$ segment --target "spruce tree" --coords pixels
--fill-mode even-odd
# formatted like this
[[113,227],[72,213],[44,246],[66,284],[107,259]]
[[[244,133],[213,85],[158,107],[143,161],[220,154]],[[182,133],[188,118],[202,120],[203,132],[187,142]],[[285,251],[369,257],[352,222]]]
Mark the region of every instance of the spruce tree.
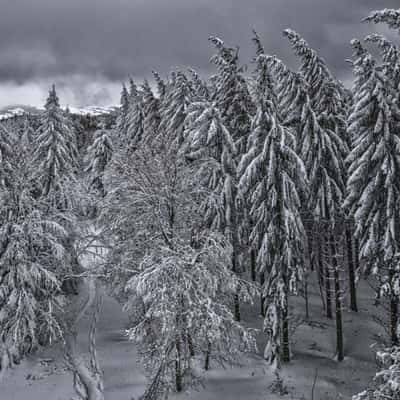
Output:
[[136,97],[138,94],[138,89],[136,84],[133,79],[134,78],[130,78],[129,80],[129,84],[128,99],[129,99],[128,104],[128,109],[129,107],[129,101],[131,101],[131,99]]
[[36,180],[39,196],[47,200],[51,206],[63,209],[71,207],[74,195],[72,191],[72,186],[75,182],[75,175],[77,167],[77,158],[76,139],[70,124],[61,110],[56,92],[55,86],[53,85],[45,105],[45,109],[39,129],[35,140],[36,146],[33,161],[37,167],[34,176]]
[[[204,199],[201,208],[206,226],[210,229],[216,230],[224,234],[228,241],[232,246],[232,269],[234,273],[239,273],[238,254],[239,246],[237,204],[236,205],[237,185],[236,171],[237,167],[235,156],[236,148],[232,136],[223,122],[222,116],[215,103],[203,102],[196,102],[189,107],[187,116],[188,136],[187,156],[188,160],[198,161],[200,165],[195,178],[199,180],[208,194]],[[240,321],[239,295],[235,299],[235,317]]]
[[285,362],[290,361],[289,336],[289,294],[297,292],[297,285],[302,276],[304,260],[303,256],[305,233],[300,214],[301,205],[300,192],[307,184],[306,172],[303,163],[295,152],[296,142],[292,132],[278,123],[274,101],[271,101],[272,89],[267,64],[263,56],[258,56],[259,79],[257,83],[258,101],[257,112],[253,122],[247,152],[242,159],[239,170],[241,176],[239,188],[242,193],[250,198],[251,212],[255,222],[251,238],[261,243],[258,254],[258,262],[262,270],[267,270],[268,274],[264,289],[267,307],[264,328],[268,335],[268,342],[264,356],[270,363],[279,366],[281,360]]
[[21,146],[24,150],[26,154],[32,153],[32,150],[35,137],[35,132],[32,126],[28,116],[25,116],[23,125],[23,129],[22,134],[20,138],[20,144]]
[[362,21],[371,22],[377,24],[383,23],[387,25],[390,29],[397,29],[400,33],[400,9],[390,9],[384,8],[386,9],[371,12],[369,16]]
[[353,148],[348,158],[348,162],[350,166],[347,185],[348,195],[346,199],[345,206],[349,208],[355,220],[356,228],[355,234],[360,239],[360,256],[364,262],[364,269],[367,274],[371,272],[377,275],[381,283],[381,293],[389,298],[390,304],[390,318],[391,340],[392,344],[398,344],[399,339],[397,335],[398,313],[398,298],[394,290],[399,284],[399,265],[397,260],[399,223],[400,163],[400,140],[398,132],[393,123],[394,104],[390,104],[390,86],[370,55],[364,52],[357,64],[355,71],[356,76],[361,76],[360,84],[356,89],[354,106],[348,120],[348,128],[354,139]]
[[215,77],[214,90],[212,96],[213,101],[215,101],[223,119],[225,125],[231,133],[237,149],[239,158],[245,151],[252,113],[255,111],[244,75],[245,68],[239,64],[239,48],[228,48],[223,41],[216,37],[210,37],[210,41],[218,52],[212,57],[211,61],[216,65],[218,72]]
[[12,164],[13,156],[13,149],[14,145],[17,140],[15,136],[0,122],[0,190],[5,188],[11,184],[10,179],[11,174],[14,168]]
[[[247,140],[251,123],[251,117],[254,112],[254,105],[248,87],[247,81],[245,75],[246,67],[240,65],[239,52],[239,48],[230,48],[220,39],[216,37],[210,37],[209,40],[214,46],[217,52],[211,59],[217,68],[217,72],[212,82],[211,99],[215,104],[221,114],[223,124],[226,126],[234,142],[236,150],[234,160],[237,166],[246,149]],[[240,232],[246,232],[249,228],[250,221],[248,219],[244,207],[236,207],[234,219],[237,221],[232,226],[236,233],[234,233],[234,259],[233,263],[238,271],[244,269],[243,265],[247,259],[247,244],[242,236]],[[239,198],[236,187],[232,193],[234,197],[233,202],[237,204],[244,204],[244,199]]]
[[100,129],[95,132],[94,140],[88,151],[88,162],[87,171],[90,175],[91,187],[98,191],[103,198],[106,194],[104,183],[104,173],[108,164],[110,163],[113,152],[113,147],[108,132],[103,125]]
[[146,79],[142,85],[143,119],[143,140],[147,143],[151,143],[157,139],[159,132],[159,127],[161,119],[160,110],[160,101],[155,97],[153,92],[147,80]]
[[[338,257],[338,247],[337,240],[338,224],[345,219],[341,209],[345,189],[346,173],[344,160],[349,151],[346,145],[347,135],[345,121],[347,111],[344,88],[331,73],[325,63],[300,35],[288,28],[283,34],[289,39],[295,53],[301,60],[300,71],[306,82],[309,101],[302,124],[304,128],[305,137],[302,145],[301,156],[306,166],[311,186],[310,195],[311,205],[315,218],[320,221],[328,224],[330,232],[326,237],[327,253],[330,253],[335,293],[335,306],[337,337],[337,355],[339,360],[343,360],[342,298]],[[307,129],[307,124],[312,124],[316,129],[311,131]],[[326,279],[329,283],[330,273],[327,269]]]
[[380,50],[381,55],[384,63],[384,72],[388,79],[388,83],[392,85],[394,90],[398,90],[400,83],[400,48],[392,42],[382,35],[376,34],[371,34],[364,39],[368,42],[376,43]]
[[191,82],[191,86],[193,91],[193,101],[196,102],[196,101],[209,100],[210,98],[210,91],[208,87],[206,82],[202,80],[198,74],[193,68],[189,69],[189,78]]
[[120,103],[120,107],[117,118],[116,130],[116,134],[121,146],[126,146],[127,128],[127,119],[129,108],[129,93],[124,83],[121,92]]
[[[264,55],[264,58],[273,77],[272,81],[276,97],[277,116],[280,120],[283,126],[293,131],[295,135],[297,143],[296,152],[301,158],[305,155],[302,150],[302,145],[304,140],[308,140],[307,135],[315,129],[318,129],[318,123],[313,112],[312,112],[307,89],[307,85],[301,74],[292,71],[279,59],[275,56]],[[329,279],[324,280],[324,275],[328,272],[323,269],[323,256],[321,236],[314,233],[318,230],[318,220],[314,214],[313,205],[309,197],[303,195],[301,199],[302,203],[302,215],[303,223],[306,229],[309,262],[304,274],[303,287],[303,292],[306,302],[306,315],[308,316],[309,309],[308,305],[308,282],[309,274],[316,268],[318,277],[318,281],[321,289],[321,297],[324,309],[326,309],[327,315],[331,318],[331,292]],[[325,287],[326,303],[322,291],[322,287]]]
[[162,79],[158,72],[154,71],[152,71],[155,81],[157,85],[158,96],[161,102],[163,101],[167,90],[167,86],[166,82]]
[[69,255],[63,245],[66,233],[63,227],[49,215],[46,215],[42,202],[35,197],[32,191],[32,169],[29,163],[24,163],[12,155],[10,144],[1,133],[5,132],[0,124],[0,151],[1,156],[0,169],[1,184],[0,189],[0,379],[10,365],[34,349],[60,338],[62,335],[64,323],[62,319],[63,301],[61,294],[62,281],[66,273],[70,271]]
[[162,105],[161,120],[159,129],[160,135],[160,141],[175,141],[178,149],[182,145],[185,140],[185,121],[187,114],[187,110],[190,104],[191,104],[192,94],[190,83],[185,75],[179,70],[176,74],[176,79],[174,80],[173,85],[170,85],[164,94],[164,99]]
[[125,149],[129,153],[135,150],[139,147],[141,142],[143,138],[144,122],[143,103],[143,93],[135,86],[132,80],[131,86],[132,88],[130,95],[130,98],[128,111],[126,119],[126,135],[127,139]]

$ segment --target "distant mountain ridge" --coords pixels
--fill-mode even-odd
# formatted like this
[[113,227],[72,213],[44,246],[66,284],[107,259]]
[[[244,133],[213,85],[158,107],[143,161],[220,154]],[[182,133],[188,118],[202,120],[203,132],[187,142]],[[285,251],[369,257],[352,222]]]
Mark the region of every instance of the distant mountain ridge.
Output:
[[[10,105],[0,109],[0,120],[5,120],[17,116],[21,116],[25,114],[40,114],[43,110],[43,108],[33,107],[35,106],[19,105]],[[85,115],[98,116],[112,113],[117,111],[119,107],[117,106],[89,106],[85,107],[69,107],[70,113],[77,115]]]

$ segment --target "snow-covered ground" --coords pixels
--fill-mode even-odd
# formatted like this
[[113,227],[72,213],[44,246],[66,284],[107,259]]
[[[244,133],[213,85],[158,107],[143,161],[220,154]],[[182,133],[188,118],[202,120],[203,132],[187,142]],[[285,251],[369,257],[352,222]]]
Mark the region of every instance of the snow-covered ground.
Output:
[[[367,285],[361,281],[359,301],[360,305],[360,313],[345,312],[344,323],[346,334],[346,359],[341,363],[334,361],[334,324],[322,316],[319,297],[316,292],[311,294],[311,319],[296,329],[293,347],[293,360],[289,366],[285,366],[282,373],[288,393],[284,398],[270,393],[270,386],[275,378],[259,354],[252,356],[239,367],[213,368],[204,375],[204,387],[189,390],[174,398],[179,399],[208,400],[233,399],[241,400],[311,399],[311,391],[315,374],[318,369],[314,400],[350,399],[351,395],[361,390],[372,377],[375,370],[374,354],[369,346],[374,340],[372,335],[381,333],[380,328],[372,321],[372,312],[379,312],[372,305],[371,294]],[[137,357],[135,346],[126,340],[124,333],[128,318],[116,301],[106,295],[99,323],[97,342],[100,361],[104,371],[106,400],[126,400],[137,399],[144,391],[146,380]],[[69,400],[74,398],[71,374],[65,370],[62,351],[59,344],[26,359],[16,368],[8,373],[6,380],[0,386],[0,400]],[[257,304],[252,308],[246,308],[243,313],[247,324],[259,328],[262,324]],[[79,340],[82,351],[86,351],[87,346],[86,342],[89,318],[81,320]],[[302,298],[293,299],[297,314],[302,315],[304,308]],[[260,353],[264,345],[263,335],[259,334]]]

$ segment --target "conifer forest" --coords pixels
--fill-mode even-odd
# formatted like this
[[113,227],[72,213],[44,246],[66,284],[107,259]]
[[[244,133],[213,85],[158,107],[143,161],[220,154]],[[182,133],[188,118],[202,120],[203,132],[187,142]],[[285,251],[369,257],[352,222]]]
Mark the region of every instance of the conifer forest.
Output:
[[292,54],[295,64],[270,53],[263,37],[249,25],[248,38],[253,50],[251,59],[243,58],[239,47],[216,36],[209,36],[210,75],[192,68],[173,68],[167,73],[148,70],[147,79],[126,78],[121,88],[120,105],[94,113],[80,112],[65,106],[57,85],[50,86],[44,107],[0,116],[0,400],[164,400],[168,399],[319,400],[400,400],[400,9],[384,9],[358,16],[372,33],[343,42],[353,56],[347,60],[349,82],[341,81],[313,43],[313,38],[289,28],[276,34]]

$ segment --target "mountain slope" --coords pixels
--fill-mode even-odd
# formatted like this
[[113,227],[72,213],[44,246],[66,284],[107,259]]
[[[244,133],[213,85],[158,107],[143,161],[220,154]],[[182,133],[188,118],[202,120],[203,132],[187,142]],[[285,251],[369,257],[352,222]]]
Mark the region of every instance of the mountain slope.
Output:
[[[37,114],[41,113],[43,109],[31,106],[23,105],[10,105],[0,109],[0,120],[5,120],[17,116],[21,116],[25,114]],[[118,110],[118,106],[89,106],[85,107],[69,107],[70,114],[81,115],[85,115],[98,116],[112,113]]]

